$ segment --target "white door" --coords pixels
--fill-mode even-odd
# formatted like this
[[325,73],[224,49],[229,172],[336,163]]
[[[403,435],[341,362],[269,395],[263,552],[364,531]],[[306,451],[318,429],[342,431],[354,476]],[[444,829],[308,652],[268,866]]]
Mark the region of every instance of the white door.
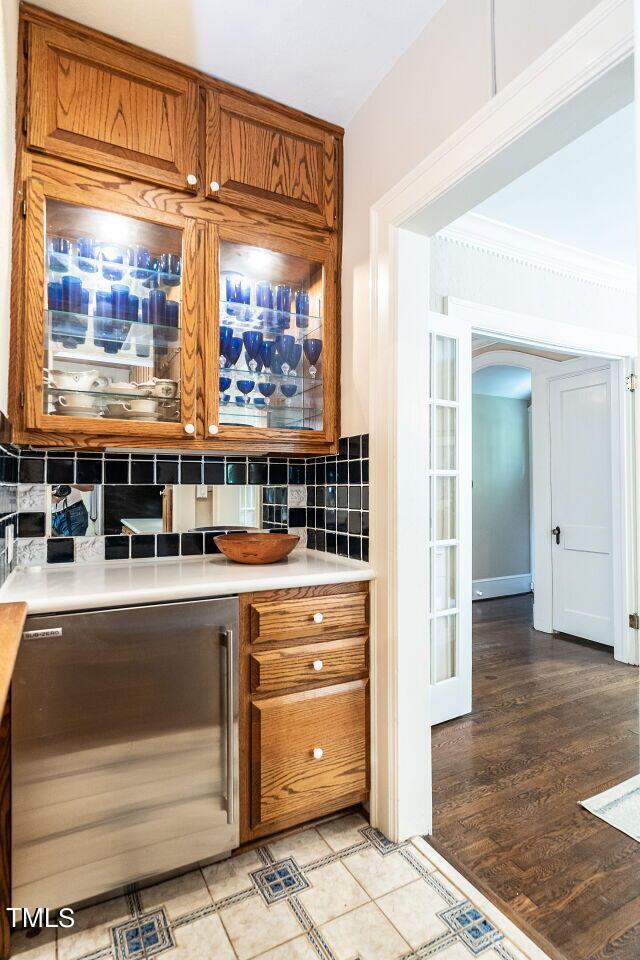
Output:
[[599,368],[552,380],[550,386],[551,468],[553,610],[553,629],[613,647],[614,639],[612,555],[612,422],[611,367],[607,364]]
[[472,697],[471,615],[472,587],[471,554],[471,331],[469,325],[438,314],[430,314],[429,325],[430,351],[429,400],[430,445],[429,450],[430,514],[429,567],[430,589],[430,695],[432,725],[470,712]]

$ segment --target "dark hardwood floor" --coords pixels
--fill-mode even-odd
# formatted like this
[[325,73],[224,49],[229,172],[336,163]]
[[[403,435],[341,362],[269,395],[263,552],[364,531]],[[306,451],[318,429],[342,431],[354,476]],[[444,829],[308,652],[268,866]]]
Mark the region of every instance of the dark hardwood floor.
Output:
[[531,598],[523,596],[474,604],[473,653],[473,713],[433,728],[434,846],[553,956],[576,960],[640,960],[640,845],[578,806],[578,802],[640,772],[638,724],[638,669],[615,662],[610,651],[537,632],[531,627]]

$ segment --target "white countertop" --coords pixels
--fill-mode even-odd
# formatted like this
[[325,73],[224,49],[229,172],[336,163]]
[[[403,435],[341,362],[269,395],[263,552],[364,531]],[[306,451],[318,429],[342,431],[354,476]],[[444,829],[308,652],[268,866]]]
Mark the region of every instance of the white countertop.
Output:
[[369,580],[375,576],[372,568],[366,563],[311,550],[297,550],[285,560],[271,565],[245,565],[233,563],[220,555],[180,559],[172,558],[158,560],[118,561],[48,565],[17,570],[11,574],[0,591],[0,602],[26,601],[29,614],[37,614],[196,598],[204,598],[256,591]]
[[163,520],[160,516],[159,518],[121,518],[121,522],[122,526],[127,528],[133,532],[138,534],[159,533],[163,533]]

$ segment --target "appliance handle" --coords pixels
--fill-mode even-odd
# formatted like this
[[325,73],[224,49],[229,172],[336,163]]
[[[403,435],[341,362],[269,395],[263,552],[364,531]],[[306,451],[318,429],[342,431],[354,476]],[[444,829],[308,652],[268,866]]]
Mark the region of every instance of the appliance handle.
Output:
[[233,628],[227,627],[222,633],[221,646],[226,649],[226,722],[227,744],[226,754],[227,762],[227,819],[229,824],[234,824],[234,816],[235,800],[234,792],[235,770],[235,746],[234,697],[235,680],[233,642]]

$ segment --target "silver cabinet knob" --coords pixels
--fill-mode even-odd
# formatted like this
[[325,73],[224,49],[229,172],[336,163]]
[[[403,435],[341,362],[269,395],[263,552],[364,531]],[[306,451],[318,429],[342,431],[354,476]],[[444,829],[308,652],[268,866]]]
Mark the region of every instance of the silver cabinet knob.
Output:
[[220,189],[220,185],[218,181],[214,180],[210,182],[210,188],[212,192],[218,192]]
[[314,622],[318,624],[322,623],[324,620],[324,616],[321,612],[318,612],[314,613],[313,618]]
[[186,175],[186,179],[187,183],[191,186],[195,186],[197,183],[197,177],[195,174],[191,173]]
[[319,760],[323,757],[323,753],[324,753],[323,749],[319,747],[317,747],[313,749],[313,758],[317,760]]
[[208,428],[208,430],[209,434],[213,435],[217,434],[219,429],[217,425],[215,424],[210,424]]
[[189,435],[193,435],[195,432],[195,428],[194,424],[190,423],[186,423],[184,426],[184,432]]
[[316,671],[321,671],[323,668],[323,661],[319,659],[313,661],[313,669]]

